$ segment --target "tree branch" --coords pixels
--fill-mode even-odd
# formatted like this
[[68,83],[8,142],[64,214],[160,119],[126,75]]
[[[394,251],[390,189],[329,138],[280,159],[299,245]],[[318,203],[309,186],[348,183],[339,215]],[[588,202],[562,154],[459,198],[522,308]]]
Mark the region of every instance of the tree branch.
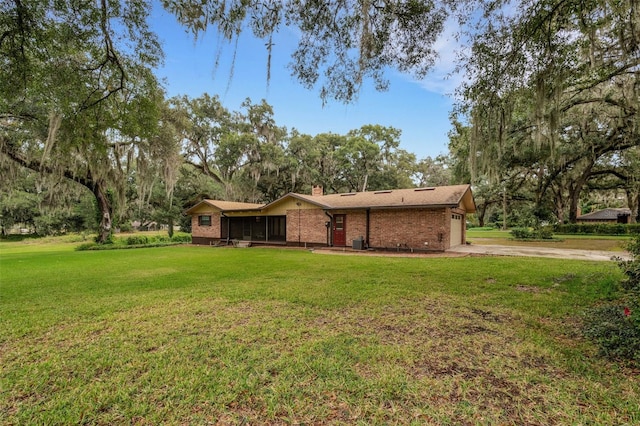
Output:
[[[4,138],[0,140],[0,151],[4,154],[11,160],[21,166],[37,172],[43,172],[49,174],[56,174],[56,170],[50,166],[36,160],[28,160],[17,152],[14,145]],[[92,177],[90,170],[87,170],[87,176],[79,176],[75,174],[68,169],[63,169],[62,174],[64,177],[81,185],[84,186],[93,192],[96,185],[96,183]]]
[[[100,69],[100,78],[98,78],[97,87],[93,90],[79,109],[79,111],[87,110],[111,97],[114,94],[124,89],[124,85],[126,78],[126,74],[115,49],[110,34],[108,26],[108,11],[107,0],[100,0],[101,10],[100,27],[104,38],[105,50],[105,57],[103,61],[96,69]],[[119,85],[111,90],[108,86],[106,93],[95,100],[90,102],[89,101],[94,94],[101,90],[100,85],[100,80],[104,67],[110,63],[114,64],[119,72]]]

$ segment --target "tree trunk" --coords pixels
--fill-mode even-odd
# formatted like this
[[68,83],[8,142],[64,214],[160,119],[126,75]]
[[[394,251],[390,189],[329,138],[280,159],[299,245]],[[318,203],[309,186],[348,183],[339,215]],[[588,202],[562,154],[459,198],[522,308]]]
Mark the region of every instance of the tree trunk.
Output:
[[487,203],[480,203],[476,205],[476,216],[478,220],[478,224],[480,228],[485,226],[485,217],[488,205]]
[[484,219],[485,213],[484,215],[485,211],[483,208],[482,213],[483,214],[477,214],[478,221],[479,227],[484,227],[485,225]]
[[103,244],[110,241],[112,233],[112,207],[106,191],[106,186],[103,180],[100,180],[95,183],[91,189],[96,199],[100,215],[100,219],[97,242]]
[[559,223],[564,223],[565,217],[565,203],[561,188],[559,188],[557,192],[556,191],[554,197],[555,201],[554,205],[555,204],[554,208],[556,217]]
[[503,221],[502,230],[507,230],[507,197],[506,188],[503,193]]
[[577,223],[577,212],[580,194],[582,185],[579,186],[579,189],[577,183],[576,186],[570,189],[570,194],[569,217],[569,223]]
[[569,211],[569,223],[576,223],[578,217],[577,213],[579,206],[579,201],[582,189],[587,180],[590,173],[591,167],[589,167],[588,171],[585,171],[579,179],[575,181],[574,185],[569,185],[569,196],[570,200]]
[[635,191],[627,190],[627,202],[628,206],[631,211],[630,219],[631,223],[637,223],[640,219],[640,191]]
[[486,214],[489,209],[490,206],[496,202],[495,200],[489,200],[484,202],[483,202],[476,205],[476,217],[478,218],[479,226],[484,228],[485,224],[485,220]]
[[168,234],[169,238],[172,238],[174,234],[174,219],[172,215],[169,215],[168,220]]

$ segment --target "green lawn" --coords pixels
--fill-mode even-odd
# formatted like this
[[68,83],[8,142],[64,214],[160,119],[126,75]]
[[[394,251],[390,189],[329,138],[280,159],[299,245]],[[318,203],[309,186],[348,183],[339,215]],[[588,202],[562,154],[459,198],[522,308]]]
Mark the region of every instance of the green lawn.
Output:
[[640,424],[640,379],[637,371],[600,359],[591,345],[581,339],[578,327],[584,309],[610,294],[613,283],[621,277],[614,264],[529,258],[401,258],[321,255],[297,249],[234,249],[184,246],[131,250],[74,252],[70,243],[53,247],[0,242],[0,424],[186,424],[333,423],[342,424]]
[[529,246],[560,248],[593,250],[616,251],[623,251],[626,243],[631,240],[631,236],[574,235],[554,234],[554,240],[550,241],[518,241],[514,240],[509,230],[504,231],[497,229],[472,228],[467,230],[467,239],[471,244],[494,245]]

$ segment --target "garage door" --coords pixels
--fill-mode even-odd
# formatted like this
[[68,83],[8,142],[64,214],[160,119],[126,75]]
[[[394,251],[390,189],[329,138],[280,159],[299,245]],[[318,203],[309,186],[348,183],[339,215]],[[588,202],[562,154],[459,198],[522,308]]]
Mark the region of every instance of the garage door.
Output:
[[451,224],[450,245],[451,247],[463,244],[462,243],[462,237],[463,215],[453,213],[451,217]]

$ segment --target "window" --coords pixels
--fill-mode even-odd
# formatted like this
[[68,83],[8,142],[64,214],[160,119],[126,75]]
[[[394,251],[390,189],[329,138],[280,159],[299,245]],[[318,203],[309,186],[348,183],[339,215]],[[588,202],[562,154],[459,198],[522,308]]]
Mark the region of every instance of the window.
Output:
[[198,225],[201,226],[211,226],[211,216],[209,215],[201,215],[199,216],[198,217]]

